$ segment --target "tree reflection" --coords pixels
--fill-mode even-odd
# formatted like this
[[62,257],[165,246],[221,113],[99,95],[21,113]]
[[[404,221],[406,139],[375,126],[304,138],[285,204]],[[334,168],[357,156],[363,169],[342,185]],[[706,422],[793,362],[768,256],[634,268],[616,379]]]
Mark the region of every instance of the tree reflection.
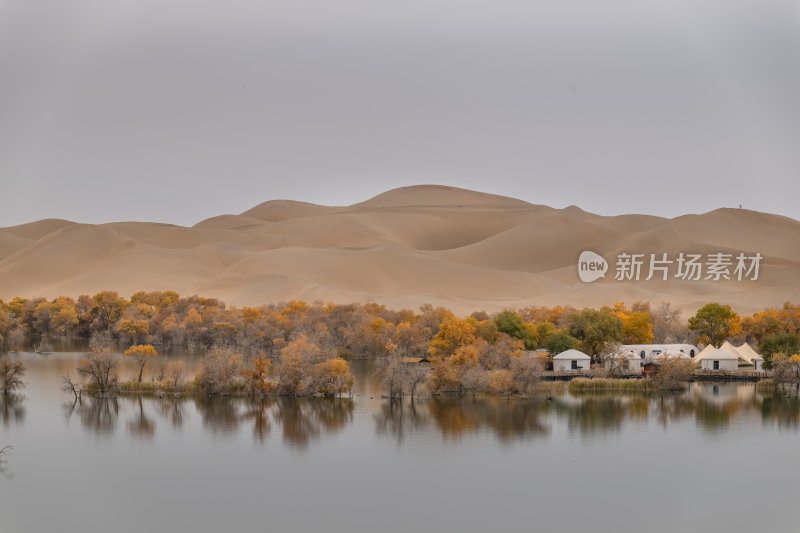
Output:
[[352,399],[344,398],[319,398],[301,399],[284,397],[276,399],[276,407],[274,411],[275,419],[280,422],[285,442],[300,448],[306,448],[311,440],[318,438],[322,431],[335,432],[343,428],[351,422],[354,405]]
[[800,400],[797,398],[785,398],[776,393],[768,396],[764,398],[761,404],[761,413],[763,421],[774,421],[781,427],[798,428],[800,425]]
[[172,427],[179,430],[183,425],[184,419],[184,406],[185,400],[173,397],[162,397],[156,404],[156,408],[159,410],[162,417],[169,422]]
[[[622,422],[631,415],[631,399],[629,398],[600,393],[581,397],[578,402],[554,401],[554,410],[558,414],[566,417],[569,430],[573,432],[577,431],[583,434],[590,434],[596,432],[602,433],[619,430],[622,426]],[[642,409],[638,408],[637,413]]]
[[493,397],[470,400],[455,398],[442,398],[428,402],[428,409],[432,419],[445,438],[459,438],[465,434],[474,432],[482,428],[490,429],[502,441],[523,437],[548,435],[550,427],[542,421],[543,410],[546,404],[539,400],[521,399],[505,400]]
[[259,442],[263,442],[271,430],[271,423],[268,411],[274,402],[270,399],[255,399],[247,403],[245,413],[241,416],[245,420],[253,420],[253,435],[255,440]]
[[204,426],[215,434],[237,433],[241,419],[239,412],[239,405],[242,400],[235,398],[218,397],[214,398],[204,397],[199,397],[194,399],[194,403],[196,410],[200,413]]
[[24,396],[17,393],[0,393],[0,421],[2,421],[4,427],[8,427],[11,423],[20,424],[24,421],[26,412],[23,404]]
[[406,434],[421,430],[429,423],[429,418],[423,409],[419,409],[417,403],[412,399],[408,404],[401,399],[393,399],[382,402],[381,409],[374,417],[376,424],[376,430],[378,434],[388,434],[394,436],[400,444],[404,441]]
[[135,436],[146,439],[153,439],[155,432],[155,422],[144,414],[143,399],[139,397],[131,402],[138,406],[138,413],[127,424],[128,431]]
[[119,413],[119,405],[116,398],[106,398],[90,397],[85,400],[79,400],[65,405],[66,417],[68,421],[76,413],[80,418],[82,427],[98,435],[105,435],[113,433]]

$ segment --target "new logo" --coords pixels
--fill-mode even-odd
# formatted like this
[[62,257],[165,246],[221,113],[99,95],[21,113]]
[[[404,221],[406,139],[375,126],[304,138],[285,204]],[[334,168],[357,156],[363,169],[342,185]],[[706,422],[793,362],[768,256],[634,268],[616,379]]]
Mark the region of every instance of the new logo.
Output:
[[592,282],[600,278],[604,278],[608,268],[608,263],[603,257],[592,251],[582,251],[579,257],[578,266],[578,273],[580,280],[586,283]]

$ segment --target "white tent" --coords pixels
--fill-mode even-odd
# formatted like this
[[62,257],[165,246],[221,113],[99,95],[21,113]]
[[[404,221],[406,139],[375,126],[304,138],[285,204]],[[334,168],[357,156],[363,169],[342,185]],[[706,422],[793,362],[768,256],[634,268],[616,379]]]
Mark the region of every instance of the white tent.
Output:
[[749,363],[754,364],[755,359],[759,356],[748,343],[744,343],[736,349],[738,353],[743,359]]
[[709,344],[702,350],[700,352],[695,359],[695,361],[700,362],[702,361],[705,356],[717,349],[714,346]]
[[738,367],[739,356],[726,350],[720,349],[716,349],[705,355],[701,361],[701,369],[706,370],[719,371],[723,370],[728,371],[736,371]]
[[761,355],[757,355],[753,360],[754,368],[755,372],[760,373],[766,372],[763,365],[764,365],[764,357]]
[[566,371],[589,370],[591,359],[587,354],[574,349],[570,349],[560,353],[553,357],[553,366],[555,372]]

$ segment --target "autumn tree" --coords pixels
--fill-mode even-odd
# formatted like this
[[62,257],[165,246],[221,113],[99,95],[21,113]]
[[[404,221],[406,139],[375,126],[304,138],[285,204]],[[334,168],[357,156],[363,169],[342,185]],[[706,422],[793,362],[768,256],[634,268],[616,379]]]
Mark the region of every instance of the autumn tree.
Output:
[[733,311],[729,305],[724,305],[716,303],[709,303],[699,309],[695,315],[688,320],[689,329],[695,334],[695,342],[709,344],[718,348],[724,340],[741,332],[741,323],[739,315]]
[[619,317],[622,322],[622,329],[623,341],[627,344],[652,344],[654,336],[650,321],[651,317],[649,305],[645,305],[640,302],[636,304],[638,310],[629,309],[621,302],[614,304],[614,313]]
[[268,377],[270,373],[272,362],[266,354],[262,353],[252,361],[251,366],[240,370],[240,375],[245,379],[250,396],[264,396],[272,391],[272,385],[268,381]]
[[313,370],[313,387],[316,392],[325,396],[341,396],[351,391],[354,382],[354,378],[350,372],[347,362],[341,358],[333,358],[317,363]]
[[146,364],[149,359],[157,356],[157,352],[153,346],[148,344],[149,345],[134,345],[125,350],[124,355],[134,360],[139,367],[139,370],[137,382],[141,383],[142,380],[143,370]]
[[304,334],[282,348],[280,359],[275,371],[277,378],[277,388],[279,394],[291,396],[303,395],[311,382],[311,370],[315,364],[325,359],[325,354],[321,348],[308,340]]
[[446,317],[439,327],[438,331],[433,339],[430,343],[429,350],[430,354],[435,358],[445,358],[450,356],[460,347],[471,344],[475,338],[475,327],[471,321],[452,317]]

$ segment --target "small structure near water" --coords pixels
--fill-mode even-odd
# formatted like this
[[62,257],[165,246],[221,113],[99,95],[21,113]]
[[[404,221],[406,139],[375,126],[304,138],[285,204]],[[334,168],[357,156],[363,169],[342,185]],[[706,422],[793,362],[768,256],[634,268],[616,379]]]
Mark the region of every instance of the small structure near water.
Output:
[[587,354],[575,349],[570,349],[560,353],[553,357],[553,368],[554,372],[579,371],[588,371],[590,368],[591,358]]
[[738,371],[739,356],[726,350],[717,349],[705,354],[701,361],[701,367],[703,370],[718,371]]

